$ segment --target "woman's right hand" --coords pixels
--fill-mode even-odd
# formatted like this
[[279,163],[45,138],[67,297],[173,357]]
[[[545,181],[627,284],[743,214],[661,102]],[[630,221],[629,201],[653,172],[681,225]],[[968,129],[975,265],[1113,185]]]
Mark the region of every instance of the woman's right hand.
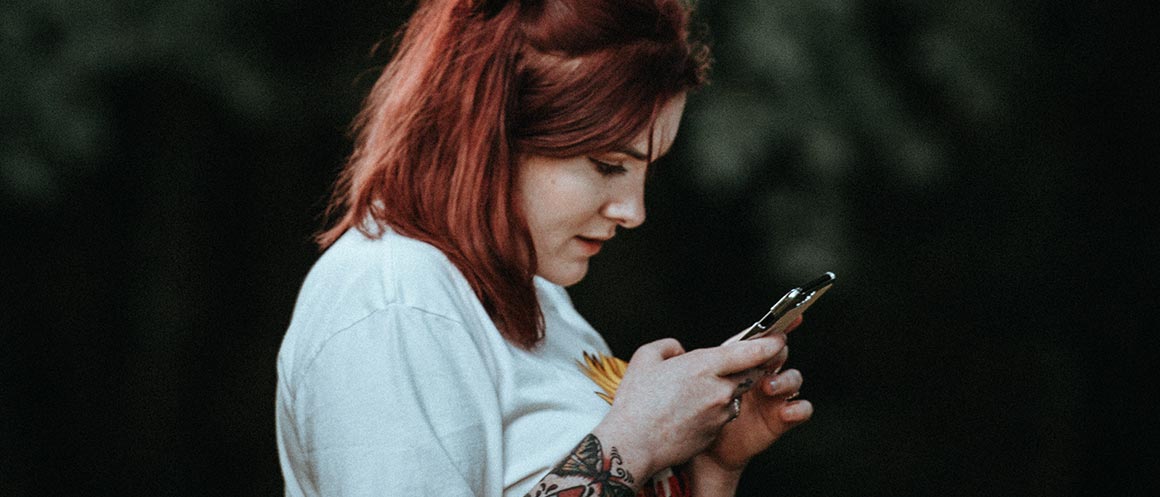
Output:
[[737,392],[737,380],[728,376],[768,363],[785,348],[784,335],[779,335],[686,352],[675,339],[664,339],[644,345],[633,355],[617,391],[611,411],[592,432],[607,447],[616,447],[623,466],[638,478],[643,479],[662,469],[684,462],[707,448],[731,418],[729,405]]

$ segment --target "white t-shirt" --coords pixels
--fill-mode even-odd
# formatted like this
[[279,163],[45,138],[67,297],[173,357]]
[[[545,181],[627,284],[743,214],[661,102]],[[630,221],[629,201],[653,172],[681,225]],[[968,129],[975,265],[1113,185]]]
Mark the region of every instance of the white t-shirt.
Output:
[[288,496],[423,495],[495,497],[523,496],[603,418],[610,407],[594,393],[600,389],[579,367],[584,352],[610,354],[607,344],[575,310],[564,288],[537,277],[534,283],[546,323],[545,340],[530,352],[504,341],[462,274],[437,248],[387,230],[380,239],[370,239],[352,229],[323,254],[305,280],[278,357],[277,424],[280,459]]

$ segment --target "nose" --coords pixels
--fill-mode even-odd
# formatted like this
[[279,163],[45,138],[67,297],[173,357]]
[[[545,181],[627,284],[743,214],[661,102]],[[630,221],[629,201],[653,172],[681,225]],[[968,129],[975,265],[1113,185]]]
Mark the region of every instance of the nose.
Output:
[[604,205],[601,214],[607,218],[613,220],[621,227],[630,229],[640,226],[645,221],[646,213],[644,201],[644,181],[630,185],[626,185],[614,192]]

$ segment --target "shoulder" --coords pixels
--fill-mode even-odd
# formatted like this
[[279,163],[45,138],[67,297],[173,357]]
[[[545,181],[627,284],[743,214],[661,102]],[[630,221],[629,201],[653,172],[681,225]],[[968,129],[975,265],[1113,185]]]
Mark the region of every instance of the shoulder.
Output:
[[296,313],[313,309],[339,307],[348,308],[356,314],[354,320],[391,305],[409,306],[453,319],[464,313],[466,305],[477,299],[460,272],[441,251],[430,244],[402,236],[388,229],[377,238],[370,238],[353,229],[343,236],[319,258],[304,281],[295,309]]
[[303,282],[282,347],[280,363],[305,364],[338,335],[380,324],[384,315],[404,314],[432,326],[420,326],[415,329],[400,324],[417,322],[411,319],[395,320],[400,326],[376,327],[374,334],[410,334],[409,341],[434,333],[451,333],[453,329],[477,334],[476,343],[489,341],[493,325],[464,277],[441,251],[429,244],[399,235],[388,229],[375,239],[353,230],[344,235],[319,258]]

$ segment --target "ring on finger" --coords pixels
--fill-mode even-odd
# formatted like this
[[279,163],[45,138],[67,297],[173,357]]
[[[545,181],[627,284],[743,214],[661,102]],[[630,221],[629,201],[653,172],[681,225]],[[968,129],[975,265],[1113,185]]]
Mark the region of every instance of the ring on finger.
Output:
[[727,422],[736,419],[740,415],[741,411],[741,397],[734,397],[729,404],[730,416]]

